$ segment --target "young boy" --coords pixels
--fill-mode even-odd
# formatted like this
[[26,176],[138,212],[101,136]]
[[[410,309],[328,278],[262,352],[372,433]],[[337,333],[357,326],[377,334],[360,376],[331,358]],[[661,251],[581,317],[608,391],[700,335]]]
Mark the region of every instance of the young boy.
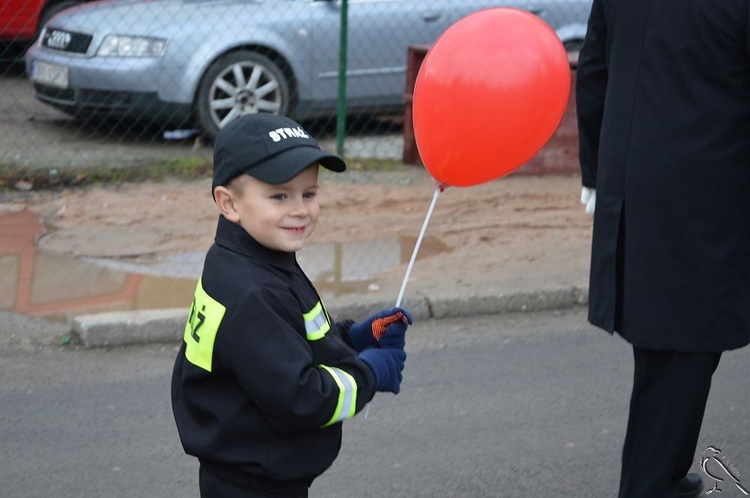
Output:
[[290,119],[270,114],[253,114],[228,123],[215,140],[212,193],[220,214],[214,245],[209,250],[195,294],[172,379],[172,406],[184,450],[200,460],[199,484],[201,497],[307,497],[309,484],[332,464],[340,449],[342,421],[352,417],[370,401],[376,391],[399,393],[405,356],[405,331],[412,322],[409,312],[400,308],[383,311],[362,322],[333,324],[317,292],[296,262],[295,251],[301,249],[318,221],[318,165],[340,173],[347,166],[339,157],[325,153],[300,125]]

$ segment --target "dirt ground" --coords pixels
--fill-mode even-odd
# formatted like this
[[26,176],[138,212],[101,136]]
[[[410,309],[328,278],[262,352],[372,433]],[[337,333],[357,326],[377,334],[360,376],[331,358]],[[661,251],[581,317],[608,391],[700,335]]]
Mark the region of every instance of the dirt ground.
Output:
[[[532,275],[542,276],[544,285],[585,285],[592,222],[579,203],[580,179],[577,175],[534,176],[512,175],[493,182],[466,188],[447,188],[438,198],[412,278],[419,285],[449,285],[478,286],[496,284],[498,279],[508,285],[527,285]],[[70,255],[115,258],[155,258],[176,253],[207,250],[212,242],[218,212],[210,197],[210,179],[187,182],[172,181],[88,188],[52,193],[25,194],[0,203],[0,214],[26,208],[40,215],[48,231],[36,242],[42,249]],[[383,173],[346,179],[347,172],[337,178],[327,174],[321,177],[321,217],[310,243],[367,241],[394,238],[405,239],[403,264],[378,275],[379,285],[394,291],[399,288],[411,252],[436,189],[429,176],[419,168],[407,173]]]

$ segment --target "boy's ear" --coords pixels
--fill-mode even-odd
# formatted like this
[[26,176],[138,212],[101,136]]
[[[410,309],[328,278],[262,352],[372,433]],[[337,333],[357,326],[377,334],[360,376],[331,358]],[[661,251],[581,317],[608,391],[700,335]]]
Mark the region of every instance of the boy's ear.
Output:
[[214,200],[221,213],[227,220],[235,223],[239,223],[240,217],[235,207],[235,203],[237,200],[233,192],[224,186],[217,186],[214,190]]

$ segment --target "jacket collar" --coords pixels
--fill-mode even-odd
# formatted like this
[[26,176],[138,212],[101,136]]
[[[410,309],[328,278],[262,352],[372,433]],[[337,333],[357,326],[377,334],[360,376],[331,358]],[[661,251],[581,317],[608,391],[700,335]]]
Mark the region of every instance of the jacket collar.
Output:
[[216,235],[214,240],[216,244],[229,250],[254,259],[258,259],[263,261],[285,271],[292,272],[296,270],[296,256],[294,252],[284,252],[271,249],[261,244],[248,234],[241,225],[226,220],[223,216],[219,216],[219,220]]

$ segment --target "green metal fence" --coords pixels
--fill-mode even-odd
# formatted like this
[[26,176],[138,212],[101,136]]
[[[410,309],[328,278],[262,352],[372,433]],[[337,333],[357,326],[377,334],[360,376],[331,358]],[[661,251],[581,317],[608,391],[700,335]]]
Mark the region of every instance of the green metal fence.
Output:
[[[211,140],[226,122],[245,112],[271,112],[287,114],[301,122],[325,148],[345,156],[402,161],[410,144],[409,105],[416,69],[408,65],[422,58],[409,56],[411,47],[420,47],[421,56],[439,35],[464,16],[488,7],[509,6],[531,10],[549,23],[572,53],[582,44],[591,2],[587,0],[505,0],[108,0],[100,3],[81,0],[4,0],[0,6],[0,170],[15,183],[0,187],[23,189],[36,187],[13,172],[33,171],[53,186],[57,175],[78,168],[119,168],[211,162]],[[0,272],[14,290],[24,286],[22,246],[33,252],[33,221],[12,219],[0,211]],[[104,282],[100,267],[87,269],[82,280]],[[0,299],[0,309],[12,309],[19,299]],[[44,256],[47,268],[54,268],[54,257]],[[61,285],[62,280],[53,278],[48,286]],[[416,164],[413,148],[406,155]],[[361,255],[370,262],[375,256]]]
[[[502,1],[349,0],[185,1],[161,0],[136,3],[125,0],[86,3],[81,0],[6,0],[0,8],[0,33],[3,64],[0,70],[0,102],[8,141],[0,151],[0,164],[37,166],[37,149],[57,140],[59,146],[70,142],[156,144],[202,139],[208,144],[221,126],[238,115],[249,112],[273,112],[292,115],[322,139],[334,139],[336,151],[344,155],[346,135],[399,134],[403,116],[409,45],[429,45],[447,28],[463,16],[483,8],[507,5],[527,6],[551,24],[571,51],[581,44],[590,2],[565,0],[553,2]],[[387,141],[379,156],[399,158],[391,149],[399,144]],[[38,42],[25,52],[35,38]]]

